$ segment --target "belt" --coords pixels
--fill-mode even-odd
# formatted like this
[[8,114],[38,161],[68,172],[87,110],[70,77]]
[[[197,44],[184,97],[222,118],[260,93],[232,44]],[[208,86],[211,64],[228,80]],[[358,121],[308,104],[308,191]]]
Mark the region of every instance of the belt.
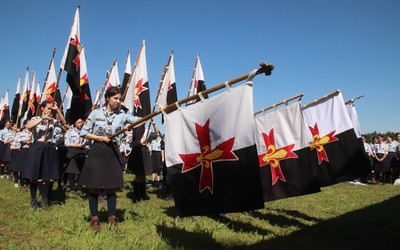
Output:
[[146,145],[135,143],[136,144],[131,144],[130,147],[133,148],[148,148],[147,145]]
[[43,144],[47,144],[54,145],[54,143],[47,141],[37,141],[34,143]]
[[107,145],[108,144],[112,144],[117,146],[119,144],[116,142],[112,141],[108,143],[99,141],[94,141],[93,144],[103,144]]

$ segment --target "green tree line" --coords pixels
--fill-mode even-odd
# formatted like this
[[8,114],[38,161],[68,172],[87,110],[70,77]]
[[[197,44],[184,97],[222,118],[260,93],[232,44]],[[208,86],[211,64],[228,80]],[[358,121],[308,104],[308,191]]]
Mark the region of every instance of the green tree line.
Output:
[[385,139],[388,136],[390,136],[394,139],[392,140],[396,140],[396,134],[400,132],[387,131],[386,133],[379,133],[376,131],[372,131],[374,132],[371,132],[363,134],[365,137],[367,142],[372,142],[374,138],[378,136],[378,135],[382,135]]

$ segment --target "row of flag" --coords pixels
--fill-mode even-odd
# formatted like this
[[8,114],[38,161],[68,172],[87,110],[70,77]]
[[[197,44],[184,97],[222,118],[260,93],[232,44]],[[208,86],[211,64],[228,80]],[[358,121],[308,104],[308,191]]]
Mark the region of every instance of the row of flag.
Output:
[[[118,64],[115,59],[106,76],[106,80],[101,90],[96,90],[93,101],[90,88],[85,55],[85,48],[80,39],[80,22],[79,13],[80,7],[77,7],[75,14],[74,19],[60,65],[60,70],[57,76],[54,64],[54,55],[56,50],[54,48],[50,63],[43,88],[41,91],[39,84],[35,79],[35,71],[30,84],[29,77],[29,67],[26,71],[23,89],[20,89],[19,78],[13,105],[13,110],[12,115],[8,115],[8,98],[1,102],[1,109],[3,120],[11,119],[17,122],[20,128],[24,120],[29,119],[37,113],[37,107],[40,102],[44,100],[55,101],[63,111],[67,122],[71,124],[78,119],[86,117],[93,109],[104,104],[104,94],[107,89],[112,86],[120,86],[123,94],[122,101],[124,108],[130,111],[135,115],[143,117],[147,115],[151,112],[150,103],[150,93],[147,72],[145,40],[143,40],[137,57],[133,67],[131,65],[130,52],[128,51],[123,79],[121,84],[118,72]],[[162,75],[153,110],[157,106],[162,108],[169,104],[177,101],[177,94],[175,80],[173,53],[171,53]],[[204,78],[199,55],[197,55],[196,62],[190,89],[188,94],[191,95],[205,89]],[[66,80],[67,86],[63,96],[60,91],[59,84],[60,75],[63,70],[67,73]],[[35,91],[35,83],[37,87]],[[8,96],[8,90],[6,94]]]
[[221,94],[175,111],[165,116],[166,163],[168,168],[168,178],[176,205],[180,216],[211,215],[222,213],[247,211],[265,207],[263,202],[320,192],[320,188],[366,175],[369,169],[362,142],[358,133],[359,125],[355,110],[354,103],[345,104],[340,90],[304,106],[298,101],[270,112],[263,112],[255,116],[253,109],[253,90],[251,85],[245,84],[239,87],[230,89]]
[[[47,80],[42,90],[40,87],[40,81],[36,81],[36,74],[34,70],[32,73],[32,77],[30,80],[29,73],[29,68],[27,68],[23,81],[22,89],[21,86],[21,78],[18,76],[16,91],[14,99],[11,108],[11,112],[9,107],[8,90],[6,92],[0,103],[0,114],[1,116],[0,127],[3,126],[6,120],[11,120],[16,123],[21,127],[24,121],[36,115],[38,111],[38,106],[42,101],[47,100],[51,101],[55,100],[57,103],[61,103],[61,97],[60,93],[55,90],[56,84],[55,80],[50,84]],[[54,71],[54,66],[52,63],[52,67]]]
[[1,119],[0,121],[0,125],[3,126],[6,120],[10,120],[17,121],[21,123],[28,118],[32,117],[37,111],[37,105],[41,102],[42,92],[40,88],[40,82],[36,82],[35,70],[33,71],[31,84],[29,77],[29,69],[27,69],[22,87],[22,91],[20,91],[21,85],[21,81],[20,77],[18,77],[16,94],[12,104],[11,112],[9,106],[9,102],[8,89],[2,98],[0,104],[0,115]]

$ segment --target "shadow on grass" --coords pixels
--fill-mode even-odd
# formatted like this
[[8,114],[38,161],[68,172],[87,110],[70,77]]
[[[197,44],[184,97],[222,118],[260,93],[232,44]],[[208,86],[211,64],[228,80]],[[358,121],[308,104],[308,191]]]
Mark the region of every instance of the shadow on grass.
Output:
[[267,234],[271,233],[271,231],[263,229],[247,223],[231,219],[222,215],[215,215],[213,216],[207,216],[210,218],[220,223],[224,224],[231,230],[238,233],[257,233],[263,235],[267,235]]
[[166,227],[158,224],[157,228],[157,232],[163,240],[167,242],[170,245],[176,247],[181,247],[185,249],[220,249],[224,247],[215,241],[212,237],[212,233],[202,232],[188,232],[182,229],[172,228]]
[[50,202],[53,202],[59,204],[65,204],[66,199],[66,195],[64,190],[62,188],[59,188],[51,190],[50,195]]
[[129,191],[126,194],[126,198],[127,198],[133,202],[131,203],[136,203],[141,202],[145,200],[149,200],[151,198],[146,194],[143,196],[139,197],[138,198],[135,194],[133,190],[133,189]]
[[175,206],[171,206],[173,207],[169,207],[165,208],[164,213],[165,214],[170,217],[175,218],[179,217],[178,211]]
[[[299,228],[299,230],[288,235],[282,236],[275,236],[271,239],[262,240],[252,245],[243,245],[229,246],[234,248],[257,249],[372,249],[399,249],[398,236],[400,233],[400,196],[396,196],[383,202],[324,221],[310,217],[297,211],[289,210],[279,210],[280,215],[276,215],[264,214],[258,211],[248,213],[255,218],[266,221],[271,224],[275,224],[281,227],[288,227],[293,226]],[[156,230],[160,236],[173,247],[194,248],[221,248],[225,247],[215,241],[210,233],[206,232],[188,232],[182,229],[176,228],[170,228],[163,225],[159,225]],[[216,216],[215,220],[228,225],[229,229],[237,232],[256,233],[265,236],[271,233],[264,229],[259,228],[221,216]],[[313,221],[316,225],[309,226],[302,224],[299,220]],[[170,208],[165,211],[167,215],[173,214],[174,209]],[[285,214],[295,217],[292,219],[285,217]]]
[[146,187],[146,193],[145,197],[136,197],[133,189],[134,188],[129,185],[125,185],[124,188],[124,190],[128,191],[126,193],[126,197],[134,203],[140,202],[144,200],[148,200],[151,198],[147,195],[151,194],[155,194],[158,199],[168,199],[172,200],[172,196],[167,193],[165,189],[161,188],[150,187]]
[[[287,227],[294,226],[300,228],[309,227],[298,221],[301,220],[311,221],[314,223],[319,222],[320,220],[316,218],[314,218],[294,210],[274,210],[279,214],[264,214],[259,211],[253,211],[249,212],[249,215],[260,220],[264,220],[269,222],[269,224],[274,225],[276,225],[280,227]],[[286,217],[289,216],[293,218]]]
[[399,249],[398,236],[400,233],[400,214],[399,210],[400,206],[400,196],[396,196],[385,201],[362,209],[339,216],[333,219],[318,222],[316,225],[307,227],[289,235],[275,238],[270,240],[260,242],[249,247],[255,249],[264,248],[281,248],[292,249],[300,247],[306,249]]
[[151,187],[153,188],[148,188],[148,192],[152,194],[154,194],[158,197],[156,198],[163,199],[168,199],[172,198],[171,194],[168,194],[165,188],[157,188]]

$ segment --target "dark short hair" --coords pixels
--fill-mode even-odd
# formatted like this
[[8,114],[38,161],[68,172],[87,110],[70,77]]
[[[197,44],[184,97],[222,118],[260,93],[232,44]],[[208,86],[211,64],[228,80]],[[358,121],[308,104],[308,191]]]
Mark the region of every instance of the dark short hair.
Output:
[[108,97],[111,97],[118,94],[121,94],[121,91],[119,87],[115,86],[113,86],[109,87],[106,91],[104,97],[106,101]]
[[52,104],[52,102],[48,100],[45,100],[41,102],[39,106],[39,108],[43,108],[44,107],[48,104]]

